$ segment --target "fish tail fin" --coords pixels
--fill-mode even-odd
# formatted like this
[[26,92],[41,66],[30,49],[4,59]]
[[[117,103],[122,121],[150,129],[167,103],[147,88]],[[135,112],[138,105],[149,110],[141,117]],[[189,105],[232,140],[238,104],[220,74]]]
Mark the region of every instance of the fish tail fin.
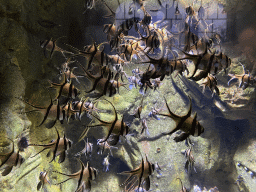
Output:
[[[73,178],[69,178],[59,183],[53,184],[54,185],[60,185]],[[63,174],[67,176],[69,175]],[[52,171],[55,172],[57,171]],[[59,173],[58,171],[57,173]],[[60,174],[62,174],[61,172]]]
[[86,126],[85,130],[84,130],[78,140],[78,142],[79,142],[84,139],[84,138],[87,134],[90,128],[91,127]]
[[46,109],[44,107],[40,107],[32,104],[25,100],[18,97],[14,97],[17,99],[35,108],[40,109]]
[[29,158],[32,158],[36,156],[48,148],[45,148],[43,149],[34,155]]

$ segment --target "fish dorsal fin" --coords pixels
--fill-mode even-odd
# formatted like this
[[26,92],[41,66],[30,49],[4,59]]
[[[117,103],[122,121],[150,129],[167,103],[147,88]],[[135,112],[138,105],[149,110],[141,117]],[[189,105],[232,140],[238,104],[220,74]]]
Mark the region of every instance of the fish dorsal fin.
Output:
[[159,115],[167,116],[173,118],[176,122],[176,120],[180,120],[182,117],[175,114],[171,111],[168,104],[167,105],[167,101],[165,97],[164,96],[165,103],[168,110],[169,114],[165,114],[159,113]]
[[124,125],[124,119],[122,115],[121,126],[121,131],[120,135],[123,135],[124,134],[124,130],[125,126]]
[[191,116],[192,108],[192,101],[190,97],[189,98],[190,103],[188,113],[184,116],[183,117],[183,118],[187,118]]
[[246,72],[245,73],[245,68],[243,64],[240,62],[239,63],[243,68],[243,73],[241,74],[245,74]]
[[118,119],[117,113],[115,108],[113,104],[109,101],[107,99],[103,99],[110,103],[114,110],[115,120],[113,121],[117,121]]
[[115,13],[116,14],[107,4],[104,0],[103,1],[103,2],[110,11],[112,13],[109,15],[104,16],[104,18],[115,17]]
[[77,63],[81,66],[81,67],[87,76],[88,77],[92,79],[98,79],[96,77],[88,72],[80,62]]
[[157,59],[151,57],[146,53],[144,53],[148,58],[150,61],[149,62],[153,64],[156,64],[160,62],[163,58]]
[[56,46],[56,40],[52,40],[52,37],[50,41],[52,41],[53,46],[51,51],[50,52],[50,58],[52,58],[53,53]]
[[55,126],[56,133],[57,131],[57,136],[56,145],[53,153],[53,157],[51,161],[50,160],[50,164],[54,159],[55,161],[56,154],[58,149],[60,138],[59,133],[56,127]]
[[183,184],[181,179],[179,178],[175,178],[180,181],[182,187],[183,189]]
[[115,119],[111,122],[111,126],[109,130],[107,131],[109,131],[107,136],[106,137],[106,138],[99,142],[101,143],[107,141],[107,140],[110,136],[115,127],[115,125],[118,120],[118,118],[116,110],[114,106],[111,102],[106,99],[105,100],[107,101],[111,104],[114,110],[115,115]]
[[112,122],[109,122],[101,120],[100,118],[95,115],[91,114],[91,116],[92,116],[100,122],[101,124],[97,126],[103,126],[105,124],[112,124]]
[[189,134],[194,135],[196,130],[194,129],[196,129],[197,117],[197,113],[195,113],[192,124],[191,127],[192,125],[191,132],[191,133]]
[[[80,177],[79,178],[77,188],[76,190],[77,192],[80,187],[81,189],[81,186],[83,178],[85,167],[83,163],[79,158],[78,161],[79,161],[81,165],[81,170],[77,173],[80,173]],[[88,169],[88,163],[87,161],[87,165],[86,169]]]

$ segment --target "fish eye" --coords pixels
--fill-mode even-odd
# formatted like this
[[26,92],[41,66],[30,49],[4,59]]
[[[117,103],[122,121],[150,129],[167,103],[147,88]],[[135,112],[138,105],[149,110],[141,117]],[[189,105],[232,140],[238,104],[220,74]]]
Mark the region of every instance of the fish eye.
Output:
[[71,148],[72,144],[72,143],[69,139],[68,144],[69,148]]
[[105,25],[103,31],[105,33],[107,33],[109,29],[109,25]]

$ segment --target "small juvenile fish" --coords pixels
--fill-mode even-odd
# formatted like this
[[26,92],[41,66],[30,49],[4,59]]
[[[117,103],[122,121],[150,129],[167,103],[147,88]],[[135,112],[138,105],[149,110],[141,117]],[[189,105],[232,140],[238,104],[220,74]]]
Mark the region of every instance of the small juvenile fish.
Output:
[[95,0],[86,0],[84,3],[85,12],[84,10],[83,14],[85,14],[88,9],[93,9],[95,6]]
[[85,145],[84,149],[76,154],[75,153],[75,157],[80,156],[83,154],[86,156],[89,155],[91,157],[92,152],[93,148],[93,144],[88,142],[88,137],[86,143],[84,139],[83,139],[85,143]]
[[156,120],[160,120],[160,118],[156,115],[159,114],[160,110],[161,112],[162,107],[159,109],[154,108],[156,107],[152,107],[152,110],[150,112],[148,116],[150,117],[154,117]]
[[14,166],[20,166],[25,160],[19,153],[19,151],[17,152],[14,151],[14,142],[10,138],[6,138],[12,142],[12,149],[9,153],[5,154],[0,154],[0,161],[1,159],[0,169],[3,166],[5,166],[3,173],[2,171],[2,176],[5,176],[9,174],[12,170]]
[[109,159],[109,155],[108,153],[107,157],[104,158],[103,163],[103,170],[104,172],[108,172],[109,170],[109,164],[110,166]]
[[113,67],[113,69],[117,72],[114,78],[117,82],[120,76],[122,81],[123,83],[123,76],[125,76],[127,78],[128,77],[126,73],[123,69],[122,64],[115,64]]
[[137,87],[139,80],[136,76],[132,76],[128,77],[128,79],[130,86],[129,84],[129,89],[132,89],[133,87],[137,88]]
[[146,122],[146,118],[143,118],[142,121],[142,129],[141,134],[143,134],[144,130],[146,135],[150,135],[148,129],[147,123]]
[[228,74],[231,78],[228,82],[228,86],[229,85],[231,81],[236,80],[238,80],[239,84],[239,88],[242,88],[243,90],[247,88],[250,85],[254,84],[256,80],[250,75],[249,71],[247,72],[245,72],[245,70],[244,66],[240,63],[242,65],[243,69],[243,73],[242,75],[238,75]]
[[[67,79],[68,82],[72,80],[70,79],[74,79],[78,82],[77,83],[81,84],[80,83],[79,81],[78,78],[83,77],[85,76],[78,76],[74,74],[74,70],[78,67],[73,67],[71,70],[70,67],[67,66],[67,67],[64,68],[64,67],[60,70],[60,74],[66,74],[64,75],[68,78]],[[60,77],[60,81],[62,78],[63,77]]]
[[134,69],[133,68],[132,72],[135,76],[139,76],[139,78],[141,74],[142,76],[143,72],[143,71],[138,68]]
[[98,154],[102,154],[101,155],[104,153],[105,149],[108,149],[111,156],[113,156],[112,150],[113,148],[117,149],[119,148],[110,145],[108,141],[109,140],[102,142],[100,142],[104,139],[98,139],[97,143],[98,147],[99,145]]
[[68,123],[69,123],[70,118],[72,117],[74,119],[76,114],[80,111],[76,110],[74,110],[72,106],[72,102],[70,100],[67,104],[62,107],[62,108],[64,115],[64,116]]
[[99,110],[95,107],[95,103],[88,101],[89,97],[88,97],[84,100],[76,101],[72,104],[74,104],[74,109],[80,111],[76,113],[76,118],[77,116],[80,121],[81,119],[81,118],[84,114],[86,111],[88,118],[92,113],[93,112],[98,112]]
[[161,80],[160,82],[160,78],[155,78],[157,79],[153,79],[152,82],[153,87],[154,91],[158,88],[158,90],[161,84],[162,86]]
[[41,188],[42,187],[43,189],[46,184],[50,184],[47,174],[49,173],[47,172],[40,172],[39,179],[40,180],[37,186],[37,190],[40,190]]
[[185,150],[185,156],[187,161],[186,161],[185,165],[185,169],[186,173],[188,173],[188,169],[190,166],[191,171],[193,167],[194,169],[194,170],[197,174],[197,172],[194,166],[194,162],[195,162],[194,158],[192,154],[192,149],[190,148],[188,149]]
[[239,167],[245,168],[243,169],[247,172],[249,172],[249,173],[251,177],[251,178],[255,178],[256,176],[256,172],[246,166],[240,162],[238,162],[237,165]]
[[214,93],[214,90],[217,95],[221,94],[219,92],[219,90],[217,86],[217,78],[214,76],[210,74],[207,75],[209,76],[205,78],[201,85],[202,87],[203,85],[203,94],[205,91],[206,86],[209,87],[210,91],[211,89],[212,95],[213,97]]
[[106,35],[107,33],[107,39],[109,43],[111,39],[111,38],[115,36],[116,34],[117,29],[115,25],[116,24],[106,24],[102,27],[104,28],[103,31]]

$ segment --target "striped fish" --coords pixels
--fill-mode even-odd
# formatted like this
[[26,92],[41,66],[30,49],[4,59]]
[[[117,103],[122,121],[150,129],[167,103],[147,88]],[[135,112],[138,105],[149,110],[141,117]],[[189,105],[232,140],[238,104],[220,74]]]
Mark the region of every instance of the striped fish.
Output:
[[243,73],[242,75],[238,75],[228,74],[231,78],[228,82],[228,86],[229,85],[231,81],[236,80],[238,80],[239,84],[239,88],[242,88],[243,90],[247,88],[250,85],[254,84],[254,83],[256,79],[252,78],[254,77],[250,75],[249,71],[247,72],[245,72],[245,70],[244,66],[240,63],[242,65],[243,69]]
[[50,162],[48,163],[50,163],[58,156],[59,156],[59,160],[58,163],[63,163],[66,157],[66,152],[72,145],[72,141],[66,138],[64,133],[64,135],[63,138],[60,138],[58,130],[55,127],[57,134],[57,139],[52,141],[48,144],[29,144],[29,146],[38,146],[43,147],[43,149],[31,157],[32,158],[36,156],[45,150],[50,149],[48,153],[47,152],[47,157],[49,157],[53,152],[53,156]]
[[53,38],[47,40],[41,41],[40,42],[41,49],[42,48],[44,49],[44,53],[45,57],[47,57],[46,52],[47,51],[51,52],[50,53],[50,58],[52,58],[52,57],[55,51],[56,52],[60,52],[62,53],[64,57],[66,57],[65,54],[73,54],[72,52],[68,52],[68,51],[62,49],[56,45],[56,43],[58,40],[59,39],[55,40],[51,39]]
[[124,182],[120,185],[125,185],[126,191],[131,191],[135,189],[136,188],[135,184],[136,184],[138,180],[138,189],[142,186],[143,182],[146,190],[147,192],[150,188],[150,181],[149,176],[152,175],[152,174],[155,169],[155,165],[149,162],[147,156],[145,162],[142,157],[142,159],[141,164],[135,169],[131,171],[125,171],[119,174],[124,174],[129,175],[125,182]]
[[185,164],[185,170],[188,174],[188,167],[189,169],[189,166],[192,171],[192,167],[196,173],[197,173],[197,172],[194,166],[194,162],[195,162],[192,152],[192,148],[188,148],[190,149],[186,149],[185,152],[185,156],[187,160]]
[[201,85],[202,87],[203,85],[203,94],[205,91],[206,86],[209,87],[210,91],[211,89],[212,95],[213,97],[214,93],[214,90],[217,95],[221,94],[219,92],[218,86],[217,88],[217,78],[214,76],[210,74],[209,73],[208,77],[205,78]]
[[[110,97],[117,93],[115,86],[111,82],[112,73],[108,67],[103,67],[101,70],[101,75],[99,76],[95,76],[90,73],[81,65],[82,68],[87,78],[88,77],[92,82],[92,88],[88,91],[85,92],[87,93],[91,93],[89,92],[97,91],[101,97],[102,96],[105,95]],[[104,74],[108,75],[107,76],[107,78],[104,77]]]
[[91,156],[93,148],[93,144],[88,141],[88,137],[86,141],[84,139],[85,145],[84,149],[76,154],[75,153],[76,158],[77,156],[81,156],[83,153],[86,157],[87,155]]
[[[50,85],[51,84],[50,88],[55,88],[57,90],[58,94],[56,98],[58,99],[62,96],[67,97],[69,99],[74,99],[79,95],[79,91],[74,85],[71,80],[68,82],[66,74],[63,74],[64,77],[63,82],[58,84],[59,83],[54,83],[49,80]],[[69,80],[71,77],[70,75]],[[71,73],[70,74],[71,76]]]
[[49,173],[47,172],[40,172],[39,179],[40,180],[37,186],[37,190],[40,190],[41,188],[42,187],[43,189],[46,184],[50,184],[47,174]]
[[75,191],[78,192],[91,191],[91,181],[95,179],[97,175],[97,170],[94,168],[89,166],[89,164],[87,161],[87,165],[86,167],[80,159],[78,159],[81,165],[81,169],[77,172],[72,174],[67,174],[56,171],[53,171],[53,172],[69,177],[69,178],[61,182],[56,184],[57,185],[59,185],[71,179],[75,179],[79,181],[78,182],[77,187]]
[[46,125],[47,128],[52,128],[58,120],[63,124],[65,116],[65,114],[62,109],[62,106],[61,108],[58,98],[57,100],[57,104],[53,104],[53,102],[50,94],[49,93],[50,99],[50,104],[46,107],[42,107],[34,105],[22,99],[16,97],[16,98],[33,107],[34,108],[36,109],[28,111],[27,111],[24,113],[39,112],[44,115],[44,117],[42,121],[38,126],[38,127],[42,125],[48,119],[53,119],[55,120],[51,121],[48,123]]
[[182,116],[177,115],[172,112],[171,111],[168,105],[165,97],[164,96],[166,106],[168,110],[168,114],[161,113],[157,113],[160,115],[165,116],[172,118],[175,121],[176,125],[171,131],[161,133],[164,135],[170,135],[178,130],[180,130],[184,132],[180,135],[174,138],[175,141],[178,142],[185,140],[189,135],[196,136],[197,136],[201,135],[204,131],[204,129],[197,120],[197,113],[195,113],[194,117],[191,117],[192,108],[192,104],[191,99],[189,96],[190,104],[189,109],[186,115]]
[[17,152],[14,151],[14,142],[10,138],[6,138],[12,142],[12,149],[9,153],[5,154],[0,154],[0,159],[1,161],[0,168],[4,166],[5,166],[3,173],[2,171],[2,176],[5,176],[9,174],[12,170],[14,166],[20,166],[25,160],[19,153],[19,151]]
[[108,131],[108,132],[107,136],[103,139],[102,139],[98,142],[102,143],[106,141],[110,138],[110,135],[114,135],[117,136],[112,138],[115,138],[114,141],[111,141],[111,145],[116,145],[119,140],[119,137],[127,135],[130,129],[126,124],[124,121],[123,116],[121,120],[119,119],[118,118],[116,110],[113,104],[109,101],[105,99],[108,103],[110,103],[114,110],[115,119],[114,120],[110,122],[104,121],[93,115],[91,115],[99,121],[99,124],[91,125],[87,126],[86,128],[80,137],[79,141],[82,140],[87,133],[89,129],[94,127],[101,126],[106,127]]

